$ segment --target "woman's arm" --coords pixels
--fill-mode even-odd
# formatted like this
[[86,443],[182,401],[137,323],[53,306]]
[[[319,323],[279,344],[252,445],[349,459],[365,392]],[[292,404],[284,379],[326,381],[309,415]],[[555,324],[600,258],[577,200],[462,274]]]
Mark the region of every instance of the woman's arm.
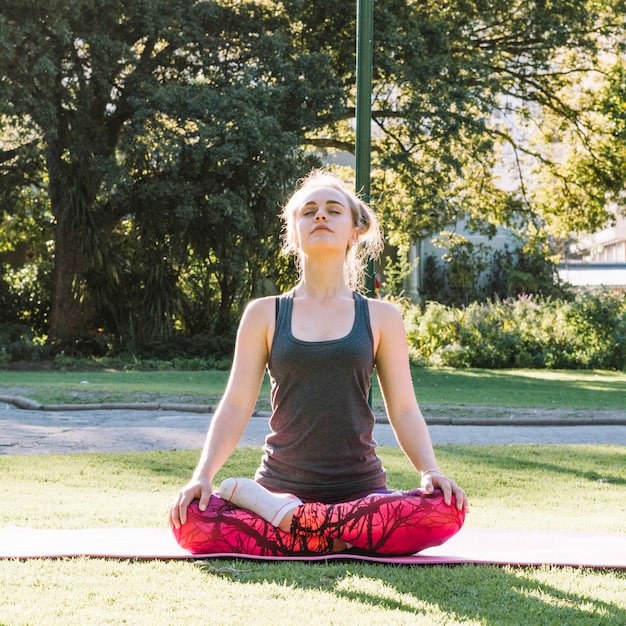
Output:
[[468,506],[466,494],[439,469],[426,423],[419,408],[415,395],[409,364],[407,339],[401,314],[396,307],[389,303],[373,300],[369,303],[374,337],[376,369],[388,417],[399,444],[413,465],[422,474],[422,488],[431,492],[434,486],[442,489],[446,503],[450,504],[452,494],[456,499],[457,508],[467,510]]
[[251,302],[245,311],[239,327],[235,349],[233,364],[225,392],[217,408],[206,437],[200,459],[190,481],[179,493],[169,512],[169,522],[172,527],[178,528],[186,522],[188,505],[195,499],[199,499],[199,508],[205,510],[212,492],[214,477],[236,447],[248,423],[256,404],[263,379],[274,327],[275,298],[265,298]]

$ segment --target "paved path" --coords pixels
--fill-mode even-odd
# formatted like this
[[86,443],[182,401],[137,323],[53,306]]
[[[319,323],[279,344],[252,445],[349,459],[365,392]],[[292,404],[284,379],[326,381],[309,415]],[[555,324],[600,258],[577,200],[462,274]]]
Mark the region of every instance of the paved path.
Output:
[[[157,410],[132,410],[110,409],[76,410],[58,408],[53,411],[23,409],[6,403],[0,403],[0,455],[21,455],[60,453],[137,451],[201,448],[212,415],[205,413],[192,413],[175,409]],[[609,444],[626,445],[626,424],[612,425],[542,426],[530,425],[524,426],[502,425],[495,426],[475,425],[430,425],[429,430],[434,444],[502,444],[525,443]],[[268,430],[266,417],[253,417],[239,445],[261,445]],[[375,438],[380,445],[397,445],[389,424],[380,423],[375,426]]]

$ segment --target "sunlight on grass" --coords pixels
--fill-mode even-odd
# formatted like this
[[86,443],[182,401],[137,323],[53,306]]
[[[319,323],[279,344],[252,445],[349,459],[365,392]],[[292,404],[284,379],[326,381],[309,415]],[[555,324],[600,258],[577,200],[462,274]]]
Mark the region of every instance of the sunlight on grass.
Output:
[[[543,381],[554,381],[576,386],[577,388],[599,392],[607,392],[624,391],[626,394],[626,378],[623,373],[607,371],[577,371],[547,370],[508,370],[507,373],[514,377],[533,379]],[[626,399],[622,408],[626,409]]]
[[[471,512],[465,523],[470,527],[524,528],[626,532],[626,451],[620,446],[558,446],[513,445],[509,446],[436,446],[440,466],[464,487],[470,498]],[[57,455],[26,457],[0,457],[0,524],[71,528],[113,526],[164,526],[168,507],[178,489],[191,476],[199,451],[157,451],[144,453]],[[392,488],[408,490],[418,487],[418,476],[398,447],[380,447],[379,452],[388,473],[388,483]],[[237,449],[214,480],[217,484],[227,476],[253,476],[261,455],[261,448],[243,447]]]
[[464,370],[444,369],[412,369],[414,386],[419,402],[427,404],[449,404],[521,407],[554,409],[561,408],[626,411],[626,373],[596,371],[509,370]]
[[344,578],[335,585],[335,590],[345,596],[351,598],[369,598],[371,602],[375,602],[378,606],[383,606],[390,609],[397,609],[399,608],[412,610],[418,612],[423,612],[428,609],[429,603],[408,593],[401,593],[392,585],[375,577],[365,577],[352,575]]
[[[437,368],[413,368],[412,373],[416,394],[420,403],[439,405],[508,406],[512,407],[626,410],[626,373],[601,371],[505,370],[484,370]],[[141,371],[39,372],[19,372],[7,371],[2,374],[0,393],[9,389],[19,389],[20,393],[41,403],[128,402],[161,401],[215,404],[225,389],[228,373],[223,371],[167,371],[145,372]],[[373,383],[373,400],[376,407],[381,408],[382,397],[375,377]],[[261,401],[265,409],[270,392],[267,376],[261,390]]]
[[185,398],[189,396],[205,398],[220,397],[226,387],[228,372],[215,370],[205,371],[126,371],[98,370],[85,372],[75,371],[29,371],[23,372],[7,371],[2,373],[2,383],[0,387],[26,387],[35,400],[48,403],[68,401],[76,402],[86,395],[93,395],[95,400],[104,401],[127,400],[129,395],[136,396],[139,401],[151,400],[156,397]]
[[[355,562],[343,563],[255,562],[233,559],[200,561],[125,561],[78,558],[62,559],[0,560],[0,623],[13,626],[31,624],[150,624],[154,626],[195,623],[254,626],[298,623],[376,626],[387,625],[425,626],[459,624],[513,626],[532,624],[626,624],[626,572],[547,567],[521,568],[482,566],[389,566]],[[437,446],[437,454],[443,468],[469,491],[472,509],[467,521],[468,526],[511,528],[550,528],[626,532],[626,456],[621,446]],[[164,526],[167,506],[194,467],[199,451],[195,450],[139,453],[0,457],[0,523],[42,527]],[[416,486],[416,474],[398,447],[380,448],[391,486],[405,490]],[[260,447],[239,448],[216,478],[216,482],[227,475],[252,475],[260,458]]]

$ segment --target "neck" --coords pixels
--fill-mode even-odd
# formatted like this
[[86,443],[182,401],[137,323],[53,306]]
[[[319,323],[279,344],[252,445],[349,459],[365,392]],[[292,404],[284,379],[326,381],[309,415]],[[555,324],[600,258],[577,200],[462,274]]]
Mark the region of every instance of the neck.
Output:
[[302,278],[296,289],[296,295],[300,297],[307,297],[319,300],[325,300],[340,296],[351,296],[351,291],[344,281],[343,272],[343,259],[338,260],[330,258],[322,261],[310,262],[305,261],[303,265]]

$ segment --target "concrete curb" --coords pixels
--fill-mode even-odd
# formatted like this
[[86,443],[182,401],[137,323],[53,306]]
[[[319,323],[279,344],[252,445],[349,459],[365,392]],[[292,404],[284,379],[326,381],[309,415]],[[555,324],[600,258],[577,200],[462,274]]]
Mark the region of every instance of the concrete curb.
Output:
[[[215,413],[216,405],[207,405],[172,403],[103,403],[43,405],[33,400],[20,396],[6,396],[0,395],[0,401],[22,409],[46,412],[115,410],[122,411],[142,410],[147,411],[173,411],[206,414],[211,414]],[[426,421],[428,425],[461,426],[589,426],[598,425],[621,426],[626,425],[626,416],[622,417],[599,417],[579,418],[575,417],[555,418],[543,417],[511,418],[483,418],[427,417]],[[386,414],[375,414],[377,424],[389,424]],[[270,417],[271,413],[267,411],[254,411],[251,417],[266,418]]]
[[454,418],[437,417],[433,418],[425,418],[428,425],[469,426],[582,426],[605,425],[617,426],[626,425],[626,417],[574,418],[489,418]]
[[24,397],[20,396],[4,396],[0,395],[0,401],[17,407],[22,409],[33,410],[37,410],[41,409],[42,405],[34,401]]
[[[45,412],[74,411],[119,410],[166,411],[174,411],[210,414],[214,413],[217,407],[216,405],[206,405],[175,403],[95,403],[73,404],[41,404],[31,399],[20,396],[10,396],[0,395],[0,401],[21,409],[34,410]],[[269,417],[272,413],[265,411],[255,411],[252,417]]]

